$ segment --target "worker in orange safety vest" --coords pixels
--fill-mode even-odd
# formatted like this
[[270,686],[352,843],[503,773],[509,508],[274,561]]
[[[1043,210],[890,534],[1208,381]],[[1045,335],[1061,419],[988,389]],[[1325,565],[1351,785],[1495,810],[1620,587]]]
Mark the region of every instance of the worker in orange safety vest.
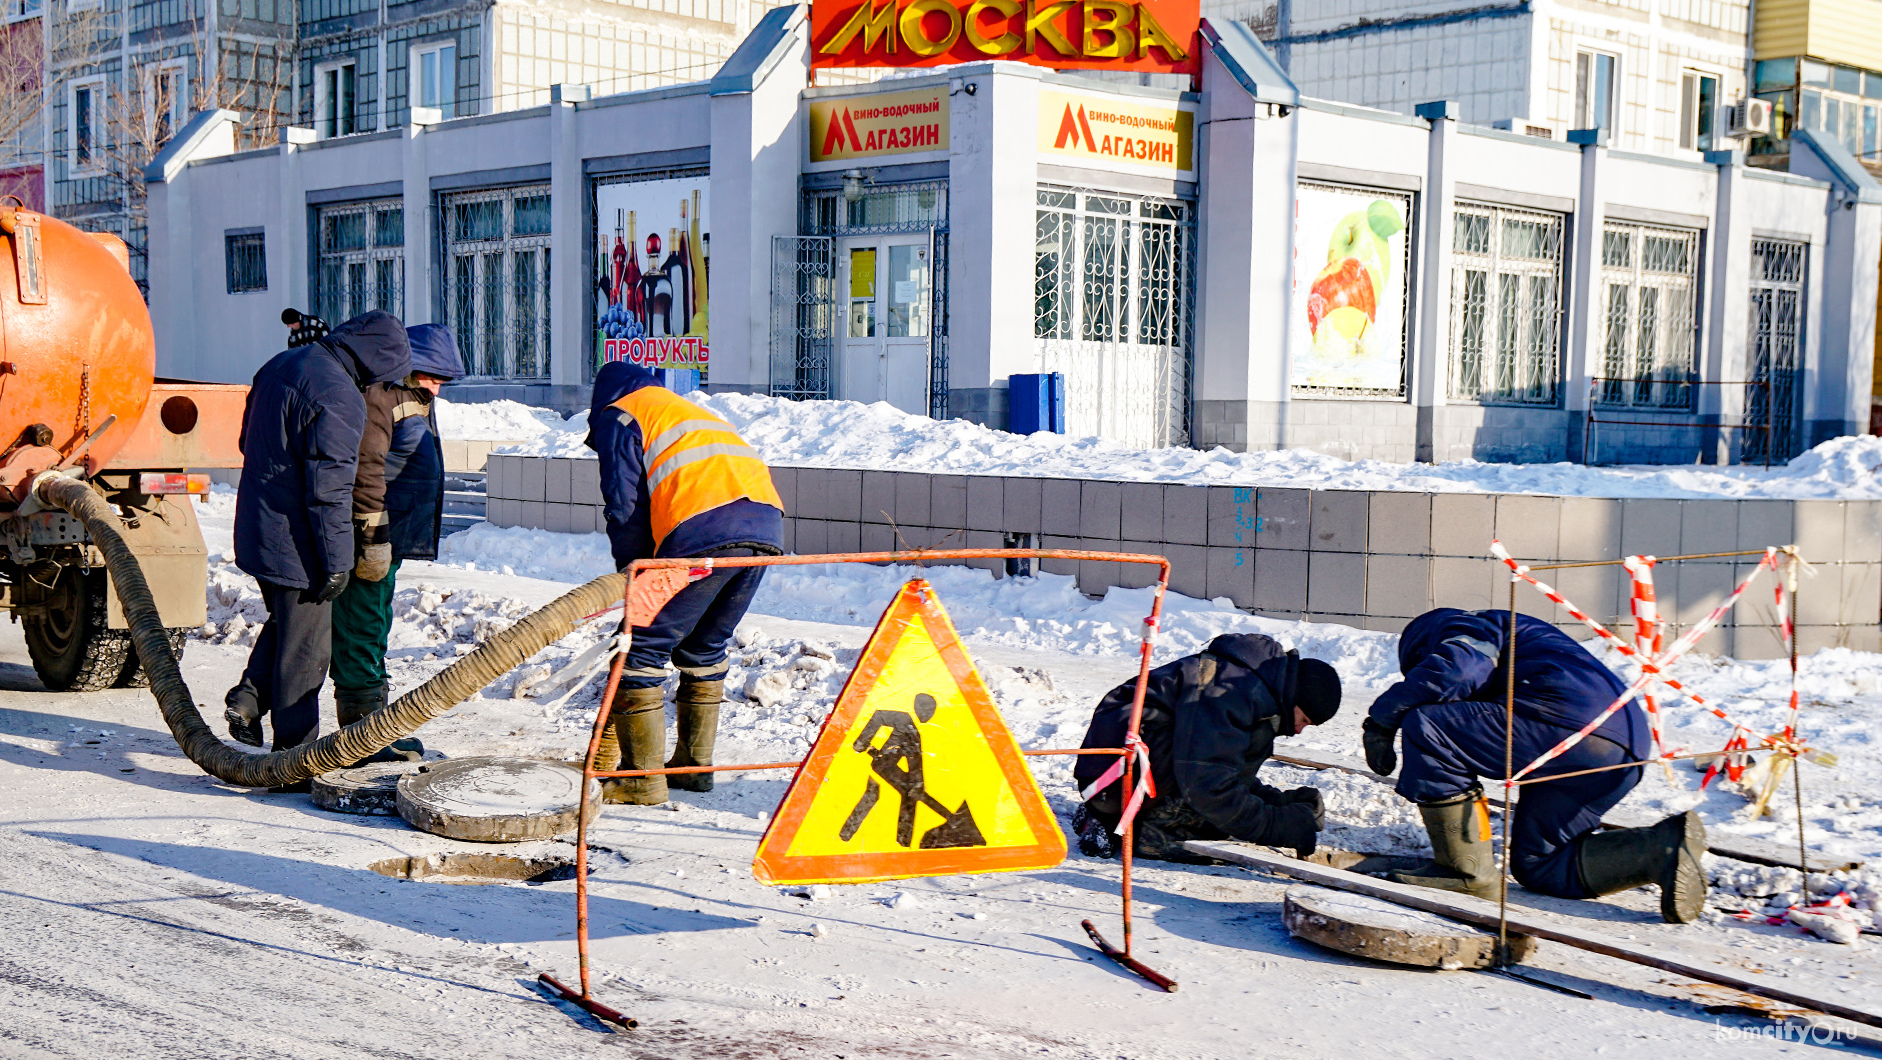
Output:
[[[724,557],[781,554],[783,546],[783,506],[763,459],[722,418],[658,385],[654,372],[627,362],[611,362],[600,367],[595,379],[587,445],[597,453],[610,549],[618,570],[646,557]],[[727,668],[727,643],[761,583],[764,567],[722,568],[680,590],[645,627],[635,626],[624,672],[595,765],[599,769],[661,769],[666,747],[664,688],[669,661],[680,673],[676,702],[678,744],[666,767],[710,765]],[[604,799],[617,803],[656,804],[667,801],[669,786],[701,792],[713,789],[712,773],[613,779],[604,782]]]

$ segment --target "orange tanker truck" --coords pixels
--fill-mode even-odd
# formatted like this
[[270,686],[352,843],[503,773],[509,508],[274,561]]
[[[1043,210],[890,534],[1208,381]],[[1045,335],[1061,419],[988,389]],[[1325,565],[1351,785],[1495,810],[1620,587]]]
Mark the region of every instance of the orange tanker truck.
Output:
[[88,233],[0,198],[0,406],[0,602],[21,625],[33,665],[44,686],[57,692],[143,685],[146,680],[101,551],[78,518],[40,503],[33,489],[49,475],[83,480],[114,509],[122,524],[122,537],[141,567],[174,648],[206,619],[207,552],[189,495],[208,492],[209,476],[201,469],[241,467],[238,439],[247,386],[155,379],[155,342],[150,316],[128,269],[128,249],[116,236]]

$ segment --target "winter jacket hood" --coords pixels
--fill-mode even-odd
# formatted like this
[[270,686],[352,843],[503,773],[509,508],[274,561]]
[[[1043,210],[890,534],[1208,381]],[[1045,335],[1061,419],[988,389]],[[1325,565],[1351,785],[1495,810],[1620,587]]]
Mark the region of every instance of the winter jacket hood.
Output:
[[455,380],[465,375],[466,371],[451,331],[442,324],[421,324],[406,329],[411,351],[411,370],[445,380]]
[[338,354],[343,365],[361,389],[368,385],[401,379],[412,370],[412,353],[406,330],[398,318],[381,310],[373,310],[342,323],[318,343]]

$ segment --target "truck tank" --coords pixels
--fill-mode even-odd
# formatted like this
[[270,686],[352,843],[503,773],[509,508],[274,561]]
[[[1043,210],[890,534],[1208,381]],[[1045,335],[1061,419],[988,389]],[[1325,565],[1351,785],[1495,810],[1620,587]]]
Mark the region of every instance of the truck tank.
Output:
[[122,535],[150,587],[161,619],[179,651],[186,633],[206,620],[207,553],[190,496],[210,490],[206,469],[240,467],[239,434],[247,387],[154,379],[155,345],[150,315],[129,272],[127,247],[114,236],[88,233],[0,198],[0,605],[20,624],[38,678],[49,691],[81,691],[145,682],[104,557],[80,521],[58,509],[45,509],[30,493],[34,480],[49,473],[82,480],[108,504],[123,524]]
[[0,489],[7,494],[0,504],[19,501],[32,476],[74,456],[93,474],[121,450],[151,399],[155,363],[155,341],[149,313],[127,269],[128,257],[121,242],[112,236],[97,236],[50,217],[0,203],[0,229],[12,238],[0,266],[0,448]]

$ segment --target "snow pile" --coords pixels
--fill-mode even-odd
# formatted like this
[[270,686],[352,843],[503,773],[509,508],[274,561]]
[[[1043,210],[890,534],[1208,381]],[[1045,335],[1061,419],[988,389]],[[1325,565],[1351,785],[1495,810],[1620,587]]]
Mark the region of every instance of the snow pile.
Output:
[[[466,589],[441,588],[423,583],[398,589],[393,596],[393,623],[388,640],[389,655],[407,655],[434,658],[441,654],[436,649],[449,645],[446,655],[463,654],[528,614],[533,608],[519,600]],[[207,595],[207,622],[192,633],[194,637],[213,643],[252,647],[268,615],[256,581],[235,567],[229,554],[211,557]]]
[[565,425],[562,417],[551,410],[530,406],[511,400],[472,403],[454,402],[440,397],[435,402],[436,417],[442,436],[450,439],[515,441],[534,439],[562,431]]
[[[1779,468],[1681,466],[1593,468],[1575,464],[1497,464],[1466,460],[1431,465],[1345,460],[1304,449],[1248,453],[1180,448],[1140,450],[1097,438],[1038,433],[1025,437],[961,421],[938,421],[900,411],[887,404],[844,401],[799,402],[759,395],[693,393],[687,397],[725,418],[772,463],[784,466],[1320,489],[1530,493],[1572,496],[1701,498],[1882,499],[1882,439],[1864,436],[1833,439]],[[586,414],[580,414],[553,430],[497,452],[520,455],[593,458],[585,446]]]
[[441,540],[438,561],[444,565],[581,584],[615,570],[605,535],[597,533],[579,534],[552,533],[524,527],[498,527],[481,522]]
[[1882,866],[1866,865],[1854,871],[1810,874],[1808,900],[1802,889],[1802,874],[1795,869],[1755,865],[1714,858],[1710,867],[1711,904],[1723,913],[1741,919],[1788,919],[1823,935],[1815,921],[1825,918],[1814,910],[1825,907],[1835,911],[1828,919],[1843,920],[1859,929],[1882,928]]

